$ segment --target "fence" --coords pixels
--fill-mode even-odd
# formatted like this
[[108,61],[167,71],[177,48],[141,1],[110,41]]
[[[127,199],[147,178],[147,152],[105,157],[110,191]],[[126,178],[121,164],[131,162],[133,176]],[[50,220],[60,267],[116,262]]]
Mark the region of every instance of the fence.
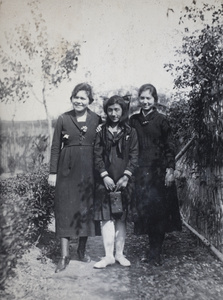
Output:
[[[178,193],[182,214],[186,222],[195,229],[198,233],[202,235],[223,254],[223,168],[217,167],[212,170],[208,168],[199,173],[196,166],[189,166],[185,160],[185,152],[193,141],[193,138],[177,157],[177,165],[180,175],[177,180]],[[19,122],[1,122],[1,173],[6,172],[14,173],[19,171],[26,172],[32,170],[41,165],[42,162],[49,162],[50,141],[48,140],[47,129],[47,125],[46,121]]]
[[13,174],[17,172],[26,172],[32,170],[36,168],[43,163],[49,161],[49,148],[50,142],[48,138],[47,124],[46,121],[40,120],[37,121],[19,122],[1,121],[1,130],[0,134],[1,144],[1,173],[9,173]]
[[217,167],[211,171],[210,167],[198,172],[196,166],[189,166],[185,161],[183,156],[177,163],[177,168],[180,170],[181,174],[177,181],[178,193],[182,215],[185,221],[201,235],[211,244],[223,254],[223,168]]

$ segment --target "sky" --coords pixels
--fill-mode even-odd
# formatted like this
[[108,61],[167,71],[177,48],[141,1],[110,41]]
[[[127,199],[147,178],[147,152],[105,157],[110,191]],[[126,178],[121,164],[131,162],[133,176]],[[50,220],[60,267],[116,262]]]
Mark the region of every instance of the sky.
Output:
[[[165,63],[174,62],[175,47],[180,47],[182,39],[182,28],[178,25],[180,13],[186,5],[190,4],[193,0],[92,0],[40,0],[39,9],[46,21],[49,41],[53,46],[62,38],[80,43],[81,47],[81,54],[79,58],[77,70],[73,77],[71,82],[63,82],[59,88],[47,96],[50,115],[55,117],[71,108],[69,100],[72,90],[76,84],[85,81],[89,82],[93,87],[94,91],[98,94],[130,86],[139,87],[145,83],[151,83],[156,86],[158,92],[170,94],[173,88],[173,78],[164,68]],[[0,43],[3,48],[8,46],[5,37],[6,32],[15,32],[16,26],[28,22],[32,22],[28,0],[2,0],[0,8]],[[21,104],[14,100],[11,104],[0,104],[0,119],[11,120],[13,115],[15,120],[28,120],[45,119],[45,113],[42,105],[33,99]],[[166,12],[171,8],[168,18]],[[37,83],[41,84],[40,79],[36,78]]]

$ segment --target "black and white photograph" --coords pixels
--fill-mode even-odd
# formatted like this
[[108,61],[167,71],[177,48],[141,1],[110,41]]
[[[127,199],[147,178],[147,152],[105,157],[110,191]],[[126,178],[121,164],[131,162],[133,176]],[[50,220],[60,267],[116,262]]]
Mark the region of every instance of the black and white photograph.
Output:
[[215,300],[223,299],[223,0],[0,0],[0,231],[0,300]]

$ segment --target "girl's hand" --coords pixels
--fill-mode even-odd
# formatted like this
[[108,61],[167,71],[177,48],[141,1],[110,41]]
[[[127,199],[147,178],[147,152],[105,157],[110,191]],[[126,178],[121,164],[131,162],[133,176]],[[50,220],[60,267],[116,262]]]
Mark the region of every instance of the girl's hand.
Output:
[[112,178],[108,176],[107,176],[103,178],[104,184],[107,190],[113,191],[115,187],[115,184]]
[[170,169],[167,169],[165,179],[165,185],[168,187],[172,185],[175,180],[174,174],[174,170],[172,168],[168,168]]
[[48,183],[49,185],[54,187],[56,184],[57,174],[50,174],[48,178]]
[[129,179],[129,177],[125,175],[121,177],[116,184],[116,191],[123,189],[127,186]]
[[102,127],[102,124],[99,124],[96,129],[96,131],[97,133],[101,131]]

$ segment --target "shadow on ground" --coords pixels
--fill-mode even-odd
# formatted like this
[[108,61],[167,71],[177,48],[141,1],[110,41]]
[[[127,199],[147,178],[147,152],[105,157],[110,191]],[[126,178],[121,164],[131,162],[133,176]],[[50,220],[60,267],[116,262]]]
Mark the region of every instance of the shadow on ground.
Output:
[[163,250],[163,265],[158,267],[149,264],[141,263],[140,259],[149,244],[147,236],[135,236],[132,232],[132,225],[128,223],[125,253],[126,256],[132,263],[131,267],[124,268],[117,263],[104,269],[98,270],[93,268],[94,263],[104,256],[104,252],[101,237],[88,238],[87,251],[93,260],[89,263],[78,262],[76,252],[78,239],[72,240],[70,248],[72,259],[67,269],[60,273],[55,274],[54,272],[60,253],[59,240],[55,238],[54,232],[50,231],[46,231],[36,247],[34,247],[27,253],[23,257],[19,262],[15,271],[15,276],[7,282],[5,292],[1,295],[1,299],[8,300],[16,299],[45,300],[86,300],[135,299],[164,300],[201,300],[215,300],[223,299],[223,264],[212,255],[207,247],[203,246],[195,236],[184,227],[182,232],[169,233],[166,237]]

